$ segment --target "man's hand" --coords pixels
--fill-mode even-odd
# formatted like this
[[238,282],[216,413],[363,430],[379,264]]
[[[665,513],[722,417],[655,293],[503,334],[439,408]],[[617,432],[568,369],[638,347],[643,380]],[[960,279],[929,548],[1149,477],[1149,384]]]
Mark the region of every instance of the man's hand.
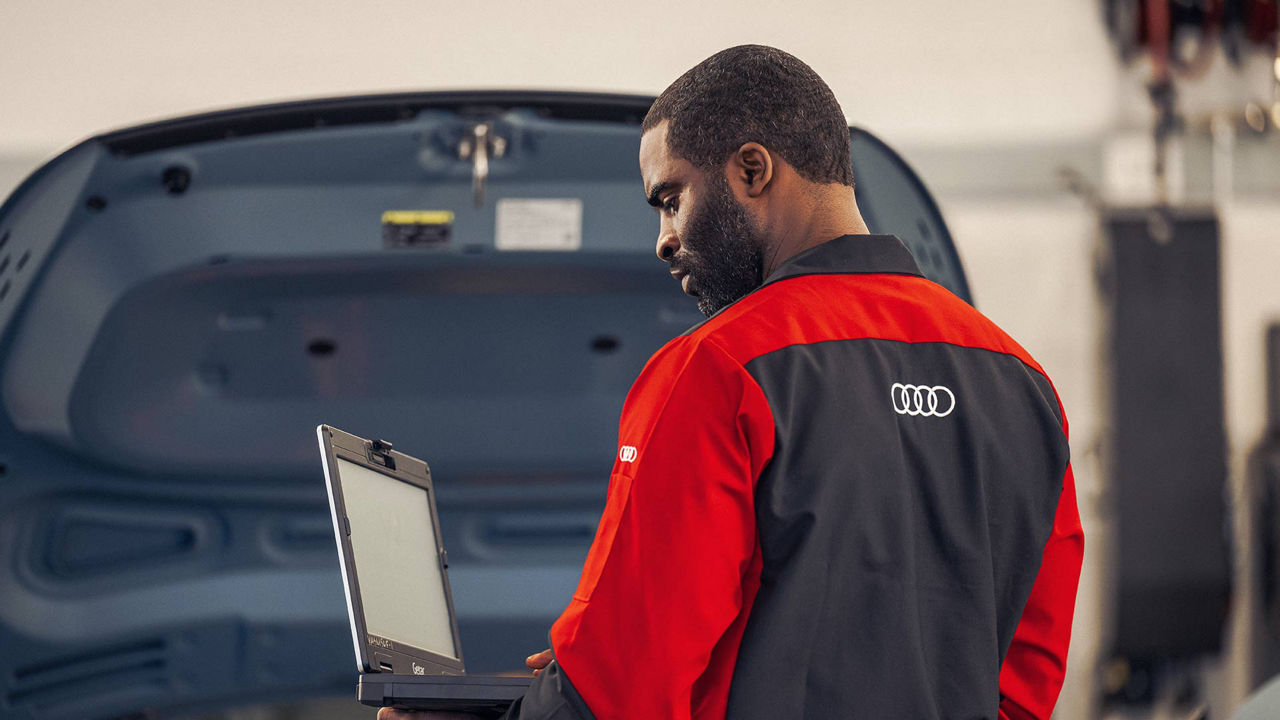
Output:
[[548,649],[530,656],[525,660],[527,667],[533,670],[533,674],[536,676],[552,661],[553,657],[552,650]]
[[467,713],[462,713],[439,711],[413,711],[403,710],[387,707],[383,707],[378,711],[377,720],[479,720],[479,716]]

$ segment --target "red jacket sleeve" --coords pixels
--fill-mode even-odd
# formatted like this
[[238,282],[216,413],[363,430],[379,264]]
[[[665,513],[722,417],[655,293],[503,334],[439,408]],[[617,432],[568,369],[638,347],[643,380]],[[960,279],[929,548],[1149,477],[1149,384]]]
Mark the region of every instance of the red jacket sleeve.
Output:
[[551,639],[557,661],[596,718],[687,718],[704,712],[723,717],[730,676],[746,616],[758,584],[759,562],[753,497],[756,479],[772,453],[774,427],[764,394],[745,370],[708,339],[676,338],[653,357],[629,392],[620,423],[619,451],[610,480],[606,506],[572,602],[552,628]]
[[1047,720],[1051,715],[1063,683],[1077,590],[1083,555],[1084,539],[1078,512],[1073,472],[1068,464],[1064,476],[1063,487],[1056,511],[1053,529],[1044,549],[1041,566],[1002,667],[999,681],[1000,695],[1000,719],[1005,720]]

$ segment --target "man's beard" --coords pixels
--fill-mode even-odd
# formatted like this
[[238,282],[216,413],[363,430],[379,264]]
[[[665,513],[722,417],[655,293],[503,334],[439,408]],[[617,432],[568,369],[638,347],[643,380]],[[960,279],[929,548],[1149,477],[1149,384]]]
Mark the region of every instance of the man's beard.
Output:
[[764,237],[744,207],[734,198],[726,180],[717,173],[711,173],[710,193],[693,214],[680,240],[681,250],[670,262],[673,270],[682,270],[690,276],[690,288],[697,296],[698,309],[706,316],[710,316],[759,287],[763,281]]

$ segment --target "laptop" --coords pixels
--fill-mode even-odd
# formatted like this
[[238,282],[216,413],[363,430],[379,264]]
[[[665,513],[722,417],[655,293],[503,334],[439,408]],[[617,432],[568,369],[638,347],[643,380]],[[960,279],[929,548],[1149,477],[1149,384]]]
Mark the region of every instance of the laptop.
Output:
[[322,424],[317,429],[358,670],[357,700],[366,705],[498,715],[526,692],[531,676],[466,675],[448,578],[448,559],[442,544],[430,472],[427,463],[394,450],[389,442],[359,437]]

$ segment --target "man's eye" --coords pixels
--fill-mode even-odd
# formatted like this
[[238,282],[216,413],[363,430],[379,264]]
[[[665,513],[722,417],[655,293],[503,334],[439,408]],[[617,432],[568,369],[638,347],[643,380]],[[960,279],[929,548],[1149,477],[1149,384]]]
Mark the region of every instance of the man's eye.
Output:
[[675,199],[669,199],[663,203],[663,209],[667,212],[673,214],[676,212],[678,203]]

